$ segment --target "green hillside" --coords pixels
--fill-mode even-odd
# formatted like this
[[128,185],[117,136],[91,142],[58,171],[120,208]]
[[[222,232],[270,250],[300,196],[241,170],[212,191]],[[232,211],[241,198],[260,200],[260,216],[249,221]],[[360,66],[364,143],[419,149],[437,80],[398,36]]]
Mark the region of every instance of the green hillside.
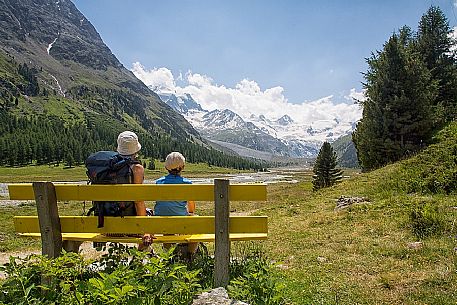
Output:
[[[457,123],[453,122],[436,136],[436,143],[410,159],[364,174],[355,174],[351,178],[332,188],[314,192],[308,178],[296,185],[272,186],[269,191],[270,195],[268,205],[255,212],[260,215],[269,214],[269,235],[268,246],[270,254],[275,260],[280,261],[286,281],[287,292],[295,304],[454,304],[457,299],[457,187]],[[364,197],[366,201],[341,210],[335,210],[337,199],[343,196]]]

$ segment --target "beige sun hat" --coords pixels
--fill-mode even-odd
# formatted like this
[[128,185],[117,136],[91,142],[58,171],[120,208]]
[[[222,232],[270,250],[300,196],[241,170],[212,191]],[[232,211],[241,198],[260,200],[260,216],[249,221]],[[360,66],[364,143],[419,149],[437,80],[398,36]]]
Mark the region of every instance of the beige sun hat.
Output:
[[127,156],[132,155],[136,153],[141,150],[141,145],[138,140],[138,136],[133,132],[129,131],[125,131],[121,133],[120,133],[118,137],[117,142],[118,145],[117,150],[121,155],[125,155]]
[[179,170],[183,168],[185,164],[185,159],[183,155],[181,153],[177,152],[173,152],[168,155],[167,156],[165,162],[165,167],[166,169],[171,171],[172,170],[177,169]]

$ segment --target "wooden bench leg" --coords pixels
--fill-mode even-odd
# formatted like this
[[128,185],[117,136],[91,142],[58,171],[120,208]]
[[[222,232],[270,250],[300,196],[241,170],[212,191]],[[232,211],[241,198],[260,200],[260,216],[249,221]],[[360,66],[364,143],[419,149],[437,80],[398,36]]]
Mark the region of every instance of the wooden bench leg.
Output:
[[79,248],[82,243],[81,241],[76,241],[64,240],[63,243],[63,249],[68,252],[73,252],[77,253],[79,252]]
[[229,205],[229,180],[225,179],[215,179],[214,182],[215,220],[215,251],[214,255],[215,259],[214,268],[214,287],[226,287],[229,283],[230,248],[229,229],[229,214],[230,210]]
[[62,248],[62,239],[60,221],[58,211],[56,194],[54,185],[50,182],[33,182],[33,186],[39,221],[42,244],[42,254],[47,256],[50,258],[55,258],[59,256]]

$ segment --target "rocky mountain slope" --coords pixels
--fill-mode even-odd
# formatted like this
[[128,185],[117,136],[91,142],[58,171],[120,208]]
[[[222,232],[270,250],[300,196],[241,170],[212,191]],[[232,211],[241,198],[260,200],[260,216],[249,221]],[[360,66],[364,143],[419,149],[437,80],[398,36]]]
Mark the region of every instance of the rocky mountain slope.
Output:
[[[93,25],[80,13],[70,0],[0,0],[0,52],[19,65],[25,63],[29,69],[33,69],[40,89],[36,98],[30,98],[29,102],[34,107],[21,107],[22,103],[17,106],[23,109],[9,110],[19,112],[40,112],[50,106],[39,96],[44,96],[43,92],[61,96],[61,106],[55,104],[53,108],[65,109],[62,100],[71,100],[72,106],[84,114],[91,113],[112,118],[133,129],[145,132],[153,131],[170,134],[183,138],[198,137],[198,134],[186,120],[163,103],[157,95],[150,90],[119,62],[102,40]],[[5,70],[1,80],[5,87],[17,87],[14,80],[7,79]],[[77,118],[67,111],[64,115]],[[18,95],[13,90],[9,90],[14,97]],[[52,111],[57,114],[62,111]]]

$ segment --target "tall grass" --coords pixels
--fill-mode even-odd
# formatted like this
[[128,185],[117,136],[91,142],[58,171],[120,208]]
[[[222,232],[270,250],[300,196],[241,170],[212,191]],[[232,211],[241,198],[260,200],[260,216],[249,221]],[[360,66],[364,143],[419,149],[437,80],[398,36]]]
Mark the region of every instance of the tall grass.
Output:
[[[308,176],[303,175],[299,184],[270,186],[268,204],[257,210],[255,214],[267,214],[269,218],[269,237],[268,244],[270,255],[283,262],[284,274],[288,280],[286,287],[288,294],[296,304],[455,304],[457,297],[457,200],[455,188],[457,166],[455,148],[457,141],[457,123],[453,123],[436,137],[437,142],[412,158],[369,173],[353,174],[352,178],[334,187],[312,192]],[[335,210],[336,202],[340,195],[366,197],[369,201],[339,211]]]

